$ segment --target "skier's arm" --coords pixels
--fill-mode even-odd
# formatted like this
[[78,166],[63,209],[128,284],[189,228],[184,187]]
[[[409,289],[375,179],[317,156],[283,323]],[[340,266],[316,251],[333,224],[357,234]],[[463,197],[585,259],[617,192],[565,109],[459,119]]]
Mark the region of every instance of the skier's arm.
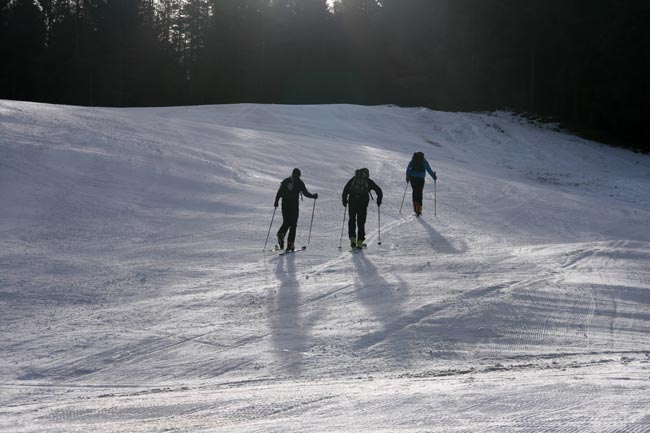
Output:
[[435,172],[433,172],[428,162],[428,161],[425,160],[424,163],[426,171],[427,171],[434,180],[437,180],[437,177]]
[[344,207],[347,206],[348,202],[349,189],[353,179],[355,178],[351,178],[346,184],[343,191],[342,196],[342,203]]
[[301,191],[303,195],[309,198],[316,199],[318,198],[318,194],[312,194],[306,189],[306,185],[301,180]]
[[373,181],[369,178],[369,185],[370,189],[375,191],[377,195],[377,199],[376,201],[378,206],[380,206],[382,202],[383,197],[383,193],[381,188]]
[[408,165],[406,170],[406,174],[407,180],[410,177],[412,169],[413,161],[414,160],[411,160]]
[[280,197],[281,197],[282,190],[283,186],[283,184],[282,182],[276,194],[274,205],[274,207],[278,207]]

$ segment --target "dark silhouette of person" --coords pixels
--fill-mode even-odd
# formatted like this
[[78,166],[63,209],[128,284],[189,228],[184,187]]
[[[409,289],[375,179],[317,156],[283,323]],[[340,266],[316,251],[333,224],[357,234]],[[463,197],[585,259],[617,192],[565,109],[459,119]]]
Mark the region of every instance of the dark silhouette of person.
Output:
[[274,205],[277,209],[280,198],[282,201],[282,209],[283,223],[277,234],[279,248],[284,250],[284,239],[288,230],[289,232],[286,251],[294,251],[295,247],[294,245],[299,214],[299,198],[301,194],[309,198],[317,199],[319,194],[312,194],[307,190],[305,185],[301,178],[301,172],[298,168],[294,168],[291,176],[283,180],[277,192]]
[[370,198],[370,191],[373,190],[377,193],[377,206],[381,206],[383,194],[381,189],[373,180],[369,178],[369,171],[366,167],[355,171],[355,176],[350,179],[345,185],[342,196],[342,203],[344,207],[349,206],[348,210],[349,214],[348,231],[350,242],[352,248],[363,248],[365,237],[365,223],[367,215],[367,209]]

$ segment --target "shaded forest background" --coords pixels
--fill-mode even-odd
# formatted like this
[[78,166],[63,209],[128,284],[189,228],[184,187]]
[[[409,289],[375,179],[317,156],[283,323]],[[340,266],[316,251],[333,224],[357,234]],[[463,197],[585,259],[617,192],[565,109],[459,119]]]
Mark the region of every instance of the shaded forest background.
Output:
[[650,0],[341,0],[329,6],[326,0],[0,0],[0,98],[95,106],[139,106],[234,103],[243,102],[301,104],[340,103],[422,106],[447,111],[482,111],[506,109],[549,117],[589,138],[650,151],[650,135],[646,126],[650,110]]

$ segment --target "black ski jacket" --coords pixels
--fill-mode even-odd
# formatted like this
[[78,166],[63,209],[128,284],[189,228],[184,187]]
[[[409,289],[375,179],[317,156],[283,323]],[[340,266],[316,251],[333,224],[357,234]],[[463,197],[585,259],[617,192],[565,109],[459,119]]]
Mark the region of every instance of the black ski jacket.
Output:
[[370,191],[373,190],[377,193],[377,206],[381,205],[383,196],[383,193],[381,189],[372,179],[368,178],[367,180],[368,188],[368,192],[360,196],[356,196],[350,195],[350,189],[351,185],[355,178],[356,177],[352,177],[346,184],[343,191],[342,198],[343,205],[346,206],[349,200],[362,205],[367,206],[370,200]]
[[316,196],[308,191],[304,183],[300,178],[296,179],[289,177],[282,181],[275,198],[275,206],[278,207],[279,199],[282,198],[282,209],[297,209],[299,206],[299,197],[300,193],[309,198],[315,198]]

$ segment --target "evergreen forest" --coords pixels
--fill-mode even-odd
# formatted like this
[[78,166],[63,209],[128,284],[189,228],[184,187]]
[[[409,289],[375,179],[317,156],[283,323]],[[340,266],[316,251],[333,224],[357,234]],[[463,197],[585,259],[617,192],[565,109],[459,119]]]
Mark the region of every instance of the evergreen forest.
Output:
[[339,0],[329,4],[326,0],[0,0],[0,98],[88,106],[147,106],[246,103],[304,104],[391,104],[454,111],[488,111],[505,109],[555,121],[587,138],[647,151],[650,147],[646,123],[650,110],[650,0]]

